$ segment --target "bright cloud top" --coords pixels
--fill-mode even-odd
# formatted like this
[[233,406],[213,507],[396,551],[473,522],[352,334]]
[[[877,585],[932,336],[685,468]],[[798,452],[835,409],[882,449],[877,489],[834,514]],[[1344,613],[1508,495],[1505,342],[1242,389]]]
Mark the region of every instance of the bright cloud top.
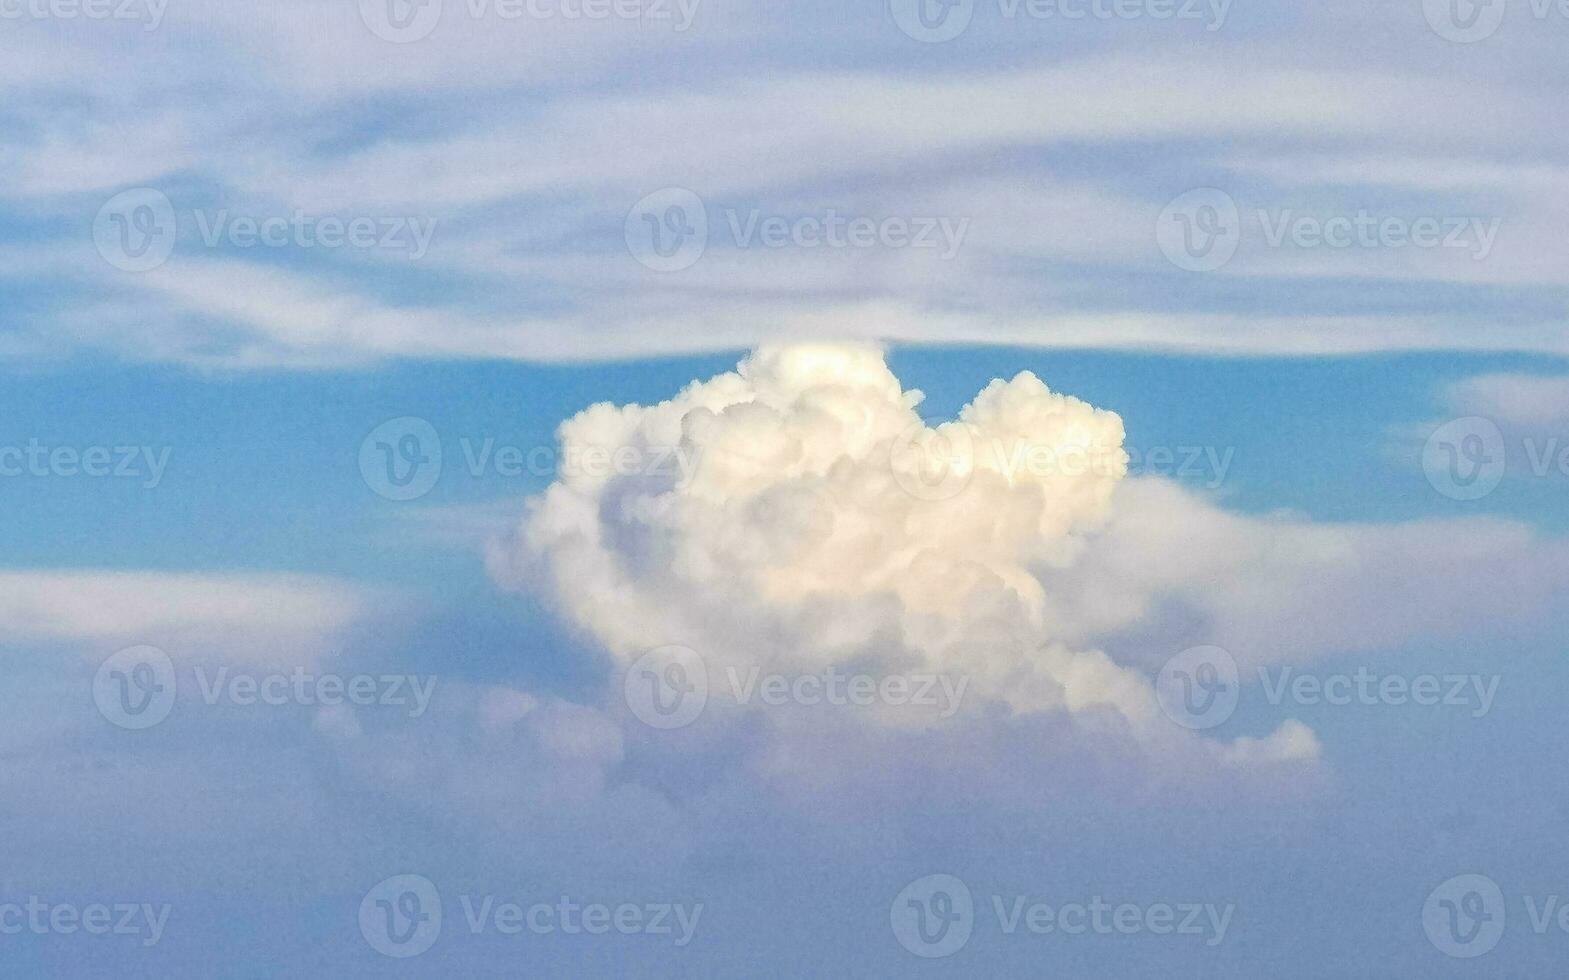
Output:
[[[927,672],[969,678],[972,703],[1004,703],[1016,711],[1116,712],[1141,740],[1176,738],[1179,731],[1160,715],[1149,678],[1095,651],[1074,651],[1056,641],[1040,574],[1073,567],[1107,516],[1114,490],[1128,471],[1119,416],[1053,390],[1029,372],[988,384],[952,421],[928,428],[916,411],[923,394],[904,390],[874,346],[802,345],[760,349],[729,372],[688,385],[677,397],[655,406],[598,404],[560,426],[563,459],[600,454],[649,463],[623,475],[567,471],[531,504],[515,543],[491,556],[501,576],[539,588],[625,665],[652,647],[677,643],[697,650],[709,670]],[[1297,726],[1279,736],[1305,755],[1317,748],[1309,733]],[[696,462],[687,470],[654,461],[682,457]]]

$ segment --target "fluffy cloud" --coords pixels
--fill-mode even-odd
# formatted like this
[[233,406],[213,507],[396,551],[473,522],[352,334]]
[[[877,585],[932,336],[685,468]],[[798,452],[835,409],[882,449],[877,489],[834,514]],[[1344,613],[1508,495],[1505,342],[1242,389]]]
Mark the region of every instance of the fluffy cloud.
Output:
[[[692,384],[659,406],[597,404],[560,426],[563,458],[623,459],[621,470],[565,467],[557,481],[533,501],[515,539],[491,551],[492,568],[508,583],[540,590],[625,666],[650,649],[674,643],[696,650],[705,665],[711,697],[726,704],[745,701],[732,679],[752,669],[794,677],[831,668],[883,676],[931,673],[968,679],[971,709],[998,703],[1021,715],[1042,711],[1117,718],[1140,742],[1175,742],[1184,736],[1161,716],[1147,675],[1061,641],[1043,578],[1048,569],[1071,577],[1128,469],[1120,417],[1054,391],[1031,373],[989,383],[955,420],[928,428],[917,412],[922,393],[904,390],[875,347],[847,345],[799,345],[760,349],[731,372]],[[1239,759],[1311,755],[1317,747],[1306,730],[1239,753]],[[679,453],[696,464],[686,473],[670,462]]]

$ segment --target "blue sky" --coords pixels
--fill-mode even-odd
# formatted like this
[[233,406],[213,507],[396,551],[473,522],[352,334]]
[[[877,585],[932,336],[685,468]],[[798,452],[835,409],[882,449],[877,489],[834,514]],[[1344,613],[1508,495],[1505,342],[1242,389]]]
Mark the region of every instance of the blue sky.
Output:
[[[1569,951],[1563,767],[1569,458],[1563,102],[1569,15],[1532,0],[1356,3],[962,0],[949,5],[555,0],[290,0],[261,8],[156,0],[105,8],[0,2],[0,848],[0,973],[21,976],[1551,976]],[[838,676],[867,681],[870,703],[814,700]],[[928,680],[946,702],[889,693]],[[585,931],[585,905],[614,925]]]

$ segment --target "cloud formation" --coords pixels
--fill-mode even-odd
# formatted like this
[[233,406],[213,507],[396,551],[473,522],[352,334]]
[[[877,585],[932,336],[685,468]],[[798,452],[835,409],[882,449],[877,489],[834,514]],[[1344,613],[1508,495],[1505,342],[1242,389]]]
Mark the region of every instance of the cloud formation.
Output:
[[1375,655],[1407,645],[1476,641],[1507,622],[1536,622],[1553,610],[1553,596],[1569,586],[1569,552],[1564,542],[1516,521],[1490,517],[1434,518],[1390,524],[1320,523],[1292,513],[1253,515],[1230,513],[1189,490],[1159,478],[1125,480],[1104,531],[1075,567],[1043,574],[1051,617],[1068,643],[1113,645],[1131,661],[1155,666],[1173,651],[1148,641],[1154,636],[1179,645],[1219,644],[1248,668],[1269,664],[1302,664],[1346,654]]
[[[816,337],[850,322],[864,336],[910,343],[988,343],[1290,355],[1397,350],[1527,350],[1562,355],[1564,141],[1558,130],[1553,51],[1523,18],[1472,52],[1495,60],[1457,72],[1450,47],[1414,6],[1269,1],[1237,8],[1217,31],[1195,23],[1043,20],[989,9],[954,43],[923,45],[901,32],[882,3],[849,10],[763,4],[657,4],[672,17],[588,19],[500,15],[497,3],[452,3],[431,35],[409,45],[380,38],[359,7],[291,1],[253,10],[151,4],[160,17],[126,24],[14,18],[0,42],[0,222],[0,287],[23,300],[0,332],[0,357],[107,352],[126,360],[236,369],[344,367],[391,359],[575,360],[720,350]],[[418,260],[405,249],[254,246],[202,235],[215,220],[290,220],[299,212],[315,220],[416,220],[435,234]],[[165,268],[137,275],[103,260],[86,229],[117,193],[139,186],[167,194],[179,229]],[[957,252],[877,243],[870,247],[771,247],[729,229],[827,217],[941,221],[968,228]],[[622,233],[641,199],[682,188],[703,200],[710,234],[701,260],[676,274],[655,273],[635,260]],[[1168,204],[1199,188],[1221,189],[1238,208],[1240,247],[1224,268],[1199,275],[1164,256],[1156,228]],[[1417,247],[1405,229],[1424,221],[1472,229],[1448,244]],[[1378,69],[1345,57],[1368,38],[1378,38]],[[1365,217],[1373,239],[1322,234]],[[479,109],[446,113],[455,98]]]
[[0,570],[0,628],[8,644],[64,643],[97,657],[119,645],[152,644],[163,646],[176,661],[308,664],[333,653],[342,636],[366,616],[373,596],[370,590],[327,578],[306,575],[169,573],[146,571],[70,570]]
[[[1119,416],[1053,390],[1030,372],[990,383],[950,422],[929,426],[918,415],[921,392],[904,390],[874,346],[820,344],[761,348],[729,372],[688,385],[675,398],[655,406],[598,404],[562,424],[562,456],[594,452],[651,460],[678,447],[699,462],[690,477],[645,466],[632,475],[566,472],[533,502],[514,540],[491,551],[492,566],[503,581],[544,592],[568,620],[594,637],[624,667],[652,648],[675,644],[697,651],[707,672],[710,697],[729,706],[748,701],[731,680],[753,670],[790,676],[832,668],[878,675],[928,673],[965,678],[971,692],[966,711],[999,704],[1015,713],[1058,712],[1116,718],[1140,741],[1157,744],[1187,736],[1161,716],[1147,674],[1121,666],[1099,651],[1065,645],[1042,576],[1049,568],[1069,577],[1107,516],[1114,490],[1128,471]],[[1261,748],[1239,749],[1227,758],[1256,759],[1314,754],[1313,737],[1298,725]]]

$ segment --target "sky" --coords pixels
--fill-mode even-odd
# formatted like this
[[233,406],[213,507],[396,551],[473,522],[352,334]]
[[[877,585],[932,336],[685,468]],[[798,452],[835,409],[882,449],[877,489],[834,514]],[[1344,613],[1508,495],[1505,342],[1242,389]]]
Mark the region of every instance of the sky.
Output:
[[0,0],[0,972],[20,976],[1553,976],[1569,953],[1569,782],[1565,782],[1569,553],[1564,102],[1569,9],[1539,0],[1284,3],[1279,0],[737,0],[290,0],[259,6],[177,0]]

